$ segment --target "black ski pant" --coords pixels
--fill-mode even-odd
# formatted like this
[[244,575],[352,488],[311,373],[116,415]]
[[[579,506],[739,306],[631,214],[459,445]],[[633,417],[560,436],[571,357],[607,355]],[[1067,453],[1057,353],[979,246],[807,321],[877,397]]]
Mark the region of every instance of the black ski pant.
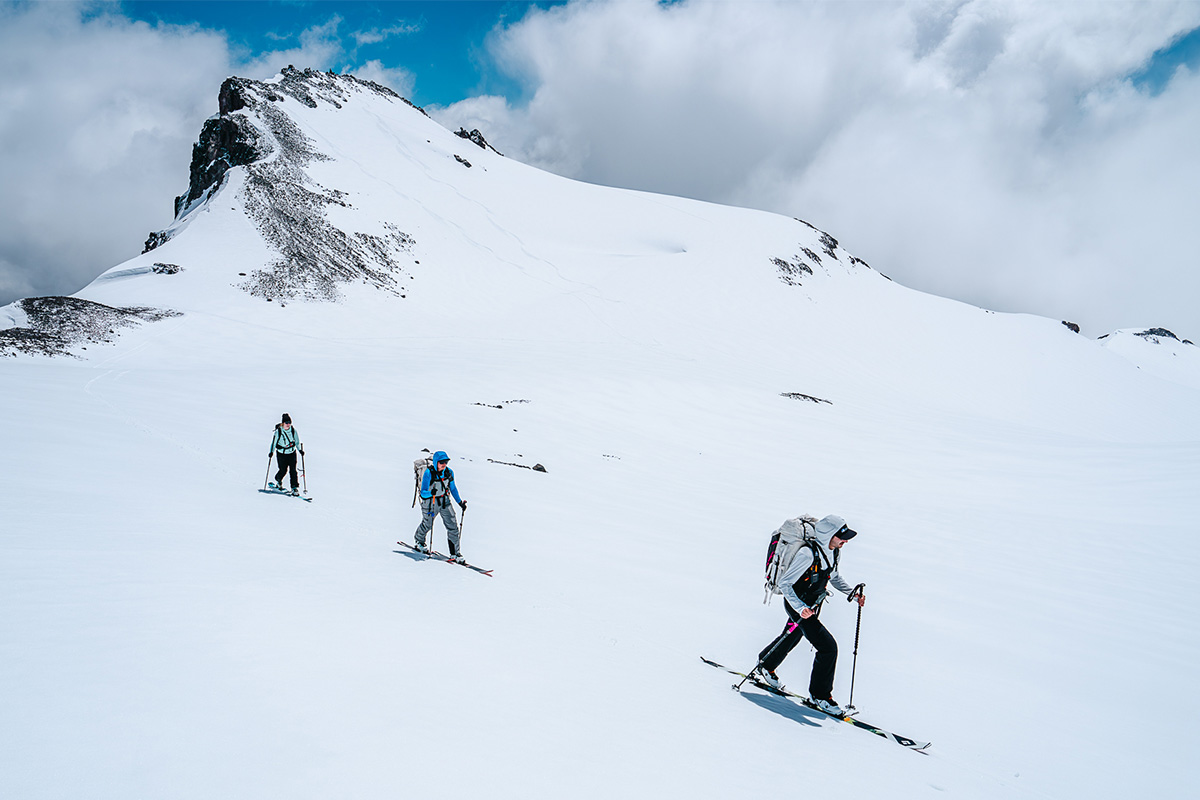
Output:
[[789,621],[780,635],[760,653],[759,658],[764,669],[775,671],[787,656],[803,638],[807,638],[816,650],[809,685],[809,693],[815,699],[831,699],[838,651],[836,640],[821,622],[816,614],[805,619],[785,600]]
[[291,488],[296,489],[299,487],[299,481],[297,469],[297,455],[295,451],[286,454],[278,451],[276,453],[277,464],[279,468],[275,476],[275,483],[282,488],[282,480],[290,471]]

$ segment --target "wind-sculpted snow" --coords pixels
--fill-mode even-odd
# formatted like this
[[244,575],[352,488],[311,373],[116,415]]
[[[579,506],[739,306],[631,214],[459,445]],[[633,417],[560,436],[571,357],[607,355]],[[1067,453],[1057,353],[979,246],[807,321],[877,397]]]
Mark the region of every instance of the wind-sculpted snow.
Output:
[[138,307],[117,308],[73,297],[49,296],[23,299],[14,304],[26,317],[27,323],[0,331],[0,355],[11,356],[19,354],[52,356],[71,355],[71,347],[95,343],[109,344],[115,341],[118,329],[137,325],[143,322],[154,322],[181,315],[173,310]]

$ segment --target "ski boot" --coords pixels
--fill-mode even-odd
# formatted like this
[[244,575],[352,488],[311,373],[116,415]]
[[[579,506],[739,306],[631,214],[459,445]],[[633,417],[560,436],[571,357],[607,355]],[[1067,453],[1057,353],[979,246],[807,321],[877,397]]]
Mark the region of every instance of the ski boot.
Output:
[[845,711],[831,698],[821,699],[815,698],[810,698],[810,702],[814,707],[823,712],[836,717],[841,718],[845,718]]
[[755,669],[752,674],[753,679],[781,691],[785,689],[777,674],[773,671],[761,666]]

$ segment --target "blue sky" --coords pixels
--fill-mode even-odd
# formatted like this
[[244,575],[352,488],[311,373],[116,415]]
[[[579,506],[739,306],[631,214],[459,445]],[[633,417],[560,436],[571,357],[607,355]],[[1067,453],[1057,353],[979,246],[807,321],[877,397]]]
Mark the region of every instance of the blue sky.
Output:
[[1135,85],[1145,86],[1155,94],[1161,92],[1177,69],[1182,66],[1195,70],[1200,64],[1200,27],[1181,35],[1173,42],[1155,52],[1144,67],[1135,71],[1131,76]]
[[26,295],[72,293],[109,267],[137,254],[148,233],[170,224],[174,197],[186,187],[192,145],[205,119],[217,111],[217,89],[228,75],[267,80],[287,64],[348,73],[387,84],[449,128],[477,128],[506,156],[574,179],[766,210],[805,219],[835,235],[849,250],[907,286],[999,311],[1025,312],[1078,322],[1091,337],[1122,327],[1167,327],[1195,341],[1200,337],[1200,225],[1200,147],[1200,3],[1195,0],[1011,1],[585,0],[522,2],[148,2],[0,0],[0,291],[0,305]]
[[145,2],[136,0],[119,4],[128,17],[152,23],[191,24],[226,32],[232,45],[247,49],[253,56],[298,43],[303,32],[339,18],[338,32],[349,44],[339,71],[350,71],[372,60],[381,60],[386,68],[403,68],[417,77],[410,100],[419,105],[436,104],[447,105],[475,94],[494,93],[519,96],[522,87],[493,69],[482,51],[486,35],[499,24],[514,22],[525,16],[530,7],[545,8],[565,4],[565,0],[533,3],[510,0],[443,0],[439,2],[295,2],[291,0],[180,2]]

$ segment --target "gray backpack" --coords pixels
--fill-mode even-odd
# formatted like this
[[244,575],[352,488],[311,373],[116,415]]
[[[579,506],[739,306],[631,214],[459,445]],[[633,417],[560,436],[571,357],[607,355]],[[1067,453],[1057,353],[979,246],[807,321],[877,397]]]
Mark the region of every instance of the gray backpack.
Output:
[[772,597],[783,593],[783,589],[778,582],[787,572],[795,558],[802,552],[812,552],[808,542],[815,537],[816,518],[807,515],[796,518],[788,519],[772,534],[766,560],[764,604],[769,604]]
[[414,472],[414,492],[413,507],[415,508],[417,501],[424,472],[433,468],[432,455],[428,449],[423,450],[424,455],[418,458],[413,462]]

